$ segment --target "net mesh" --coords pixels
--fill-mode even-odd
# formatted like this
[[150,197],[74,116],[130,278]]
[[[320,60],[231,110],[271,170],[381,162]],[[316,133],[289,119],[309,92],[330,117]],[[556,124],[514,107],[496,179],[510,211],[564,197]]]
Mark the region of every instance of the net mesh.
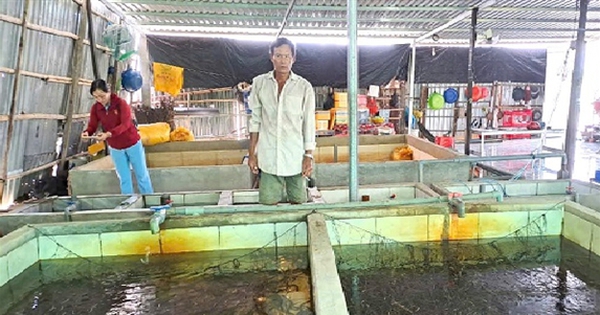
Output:
[[66,252],[75,259],[44,260],[18,277],[22,279],[28,278],[35,288],[26,292],[14,294],[24,284],[18,279],[9,283],[11,297],[4,295],[0,300],[5,307],[10,306],[5,314],[29,314],[34,309],[36,313],[51,314],[60,310],[66,314],[177,314],[312,314],[310,295],[310,277],[308,273],[307,246],[279,246],[283,238],[287,242],[299,232],[299,223],[257,249],[152,256],[149,252],[145,256],[101,258],[89,258],[78,255],[52,236],[33,226],[42,237],[46,237],[57,245],[54,255],[62,255]]
[[[555,314],[554,303],[548,303],[549,296],[556,296],[557,278],[560,274],[561,248],[562,240],[556,236],[547,236],[549,231],[549,212],[562,209],[563,201],[544,212],[531,212],[527,224],[499,238],[474,241],[448,241],[451,216],[446,214],[441,242],[426,242],[416,243],[400,242],[365,228],[356,221],[340,220],[326,215],[342,285],[351,314]],[[564,303],[568,299],[585,301],[595,300],[597,292],[587,289],[579,291],[572,290],[572,295],[556,303]],[[580,314],[584,314],[584,304],[578,305]],[[348,244],[353,242],[363,243],[359,245]]]

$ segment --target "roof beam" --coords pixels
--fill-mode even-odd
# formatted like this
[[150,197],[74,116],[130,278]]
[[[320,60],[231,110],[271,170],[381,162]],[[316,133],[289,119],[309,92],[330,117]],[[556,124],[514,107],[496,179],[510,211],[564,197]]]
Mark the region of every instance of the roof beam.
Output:
[[[209,14],[199,13],[177,12],[136,11],[138,12],[129,11],[124,13],[129,16],[142,18],[149,17],[156,17],[176,19],[186,18],[187,19],[207,19],[230,20],[265,20],[269,21],[271,20],[278,21],[282,18],[278,16],[251,15],[225,14]],[[427,18],[392,18],[370,17],[359,18],[359,22],[399,23],[424,23],[449,22],[455,19]],[[477,21],[481,23],[494,23],[498,22],[505,23],[573,23],[573,19],[532,19],[482,18]],[[286,21],[311,22],[346,22],[346,17],[326,17],[290,16]],[[588,23],[600,23],[600,19],[589,19]]]
[[[120,4],[135,4],[152,5],[171,6],[175,8],[179,6],[196,7],[207,9],[224,9],[228,10],[235,9],[266,10],[286,10],[289,5],[281,4],[263,4],[243,3],[192,1],[178,0],[180,1],[166,0],[103,0],[111,3]],[[411,7],[403,6],[359,6],[358,11],[383,11],[394,12],[417,11],[463,11],[470,10],[472,7],[460,6],[435,6],[427,7],[415,6]],[[565,12],[577,12],[576,7],[528,7],[524,6],[520,7],[495,7],[491,6],[484,9],[487,11],[508,11]],[[294,5],[294,11],[347,11],[346,6],[308,5]],[[588,8],[592,12],[600,12],[600,8]],[[480,5],[480,9],[483,9]]]
[[[281,16],[255,15],[246,14],[242,15],[232,14],[212,14],[194,13],[180,12],[182,13],[172,12],[138,11],[140,12],[125,12],[129,16],[133,16],[142,18],[147,17],[158,17],[168,19],[205,19],[232,20],[240,21],[238,20],[275,21],[281,21]],[[448,21],[448,19],[420,18],[397,18],[393,19],[389,18],[378,18],[359,18],[359,22],[383,22],[390,23],[409,22],[422,23],[441,22]],[[311,22],[346,22],[346,17],[330,17],[290,16],[286,21]],[[572,23],[574,20],[565,20]]]
[[[451,20],[440,26],[430,31],[415,39],[415,44],[438,33],[463,20],[471,16],[472,12],[471,13],[472,8],[463,12]],[[483,9],[490,7],[495,4],[498,0],[488,0],[472,7],[477,7]]]
[[[269,28],[268,26],[262,25],[250,24],[246,25],[230,26],[219,24],[180,23],[170,23],[166,24],[147,24],[142,27],[147,30],[149,29],[166,30],[171,29],[175,30],[188,29],[192,31],[196,28],[207,29],[220,29],[227,33],[226,29],[233,29],[236,27],[240,27],[248,29],[254,29]],[[383,27],[377,28],[361,25],[359,24],[359,31],[380,32],[390,35],[390,33],[420,35],[423,30],[419,28],[397,28]],[[534,31],[541,33],[574,33],[576,30],[572,28],[541,28]],[[530,33],[532,28],[493,28],[497,33]],[[319,30],[326,31],[345,31],[348,29],[342,25],[338,27],[320,27]],[[447,28],[442,32],[468,33],[468,30],[463,28]],[[294,27],[289,27],[285,30],[294,31],[304,30],[310,32],[311,30],[307,27]],[[594,28],[592,29],[586,29],[586,32],[600,32],[600,28]],[[272,29],[278,28],[273,25]]]

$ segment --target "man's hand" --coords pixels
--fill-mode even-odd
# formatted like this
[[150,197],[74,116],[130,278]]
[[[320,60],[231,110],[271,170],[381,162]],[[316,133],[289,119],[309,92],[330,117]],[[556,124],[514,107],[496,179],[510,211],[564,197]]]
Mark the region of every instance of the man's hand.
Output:
[[87,131],[84,131],[81,135],[81,139],[84,139],[89,137],[89,135]]
[[102,141],[104,141],[111,136],[111,133],[109,132],[104,132],[106,133],[101,133],[97,135],[97,140]]
[[313,160],[311,157],[305,156],[304,156],[302,164],[302,175],[306,177],[310,177],[313,169]]
[[250,155],[248,160],[248,164],[252,173],[254,174],[258,174],[259,172],[257,157],[254,155]]

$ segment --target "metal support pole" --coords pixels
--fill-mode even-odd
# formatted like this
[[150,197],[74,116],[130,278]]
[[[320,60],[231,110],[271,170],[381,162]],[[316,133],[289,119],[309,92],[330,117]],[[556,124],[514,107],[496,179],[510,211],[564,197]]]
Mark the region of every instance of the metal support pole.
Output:
[[12,185],[9,185],[8,175],[10,160],[10,152],[14,130],[15,122],[15,116],[17,109],[21,75],[24,61],[23,54],[28,32],[26,31],[28,26],[29,10],[30,0],[25,0],[24,3],[18,50],[13,84],[12,95],[9,111],[8,126],[7,128],[6,141],[3,154],[3,166],[1,175],[3,181],[2,190],[0,193],[1,201],[0,206],[4,207],[7,204],[11,204],[14,200],[14,196],[8,196],[4,194],[13,194],[13,190],[8,188]]
[[141,70],[142,76],[144,79],[143,84],[141,89],[142,93],[142,106],[149,108],[152,104],[151,90],[153,85],[153,76],[151,70],[151,65],[148,47],[147,41],[147,37],[144,33],[144,35],[140,35],[140,42],[138,50],[140,55]]
[[412,44],[410,64],[409,83],[409,107],[407,121],[408,119],[408,127],[407,134],[410,135],[413,127],[412,123],[413,119],[412,120],[413,115],[415,95],[415,87],[416,65],[416,40]]
[[565,141],[565,149],[567,157],[567,178],[571,178],[573,173],[575,161],[575,153],[577,144],[576,140],[580,111],[580,98],[585,58],[585,33],[587,18],[588,4],[589,0],[580,0],[579,19],[575,49],[575,57],[571,88],[570,103]]
[[357,0],[347,0],[347,15],[348,39],[349,39],[347,51],[347,68],[349,119],[349,164],[350,168],[349,177],[349,201],[354,202],[358,201],[358,141],[357,106],[358,80],[358,59],[357,36]]
[[473,64],[473,58],[475,43],[477,36],[476,28],[477,22],[477,17],[479,9],[478,7],[474,7],[471,12],[471,31],[469,51],[468,58],[468,70],[467,95],[468,97],[466,107],[466,127],[465,140],[464,151],[465,155],[470,155],[471,152],[470,147],[471,138],[472,134],[471,129],[473,97],[472,96],[473,83],[474,79]]
[[66,121],[63,133],[63,141],[61,151],[60,162],[58,166],[59,170],[64,170],[64,163],[69,155],[68,149],[70,144],[74,109],[81,102],[80,95],[81,89],[79,82],[83,69],[84,38],[85,40],[88,25],[87,14],[88,7],[85,1],[80,4],[79,25],[78,36],[73,49],[73,56],[71,62],[72,79],[66,113]]
[[292,10],[296,0],[291,0],[285,14],[284,18],[280,27],[276,35],[276,39],[280,37],[287,24],[287,22],[290,14]]

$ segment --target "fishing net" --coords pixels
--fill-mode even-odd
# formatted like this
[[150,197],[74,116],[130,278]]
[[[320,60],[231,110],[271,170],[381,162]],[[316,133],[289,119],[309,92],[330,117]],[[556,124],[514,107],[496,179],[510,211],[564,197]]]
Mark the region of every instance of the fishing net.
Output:
[[[326,216],[330,226],[330,233],[345,296],[351,314],[561,314],[556,307],[571,308],[572,314],[594,314],[595,304],[590,302],[600,297],[597,290],[587,287],[582,281],[571,275],[568,281],[561,263],[561,244],[564,251],[564,245],[560,237],[547,237],[548,221],[547,212],[530,218],[527,225],[519,228],[501,238],[475,241],[449,241],[448,236],[451,216],[446,216],[441,242],[421,243],[402,243],[346,221]],[[348,236],[364,244],[358,245],[344,245]],[[557,287],[563,286],[562,298],[557,295]],[[561,202],[552,209],[561,207]]]
[[[60,252],[68,251],[75,259],[42,261],[19,276],[4,287],[6,292],[0,292],[0,314],[244,314],[294,314],[307,315],[311,313],[310,277],[308,271],[307,246],[280,247],[281,239],[295,237],[298,232],[299,223],[258,249],[219,251],[171,255],[146,255],[141,257],[87,258],[79,256],[55,240],[52,236],[41,234],[56,242]],[[9,307],[4,313],[2,307]]]

